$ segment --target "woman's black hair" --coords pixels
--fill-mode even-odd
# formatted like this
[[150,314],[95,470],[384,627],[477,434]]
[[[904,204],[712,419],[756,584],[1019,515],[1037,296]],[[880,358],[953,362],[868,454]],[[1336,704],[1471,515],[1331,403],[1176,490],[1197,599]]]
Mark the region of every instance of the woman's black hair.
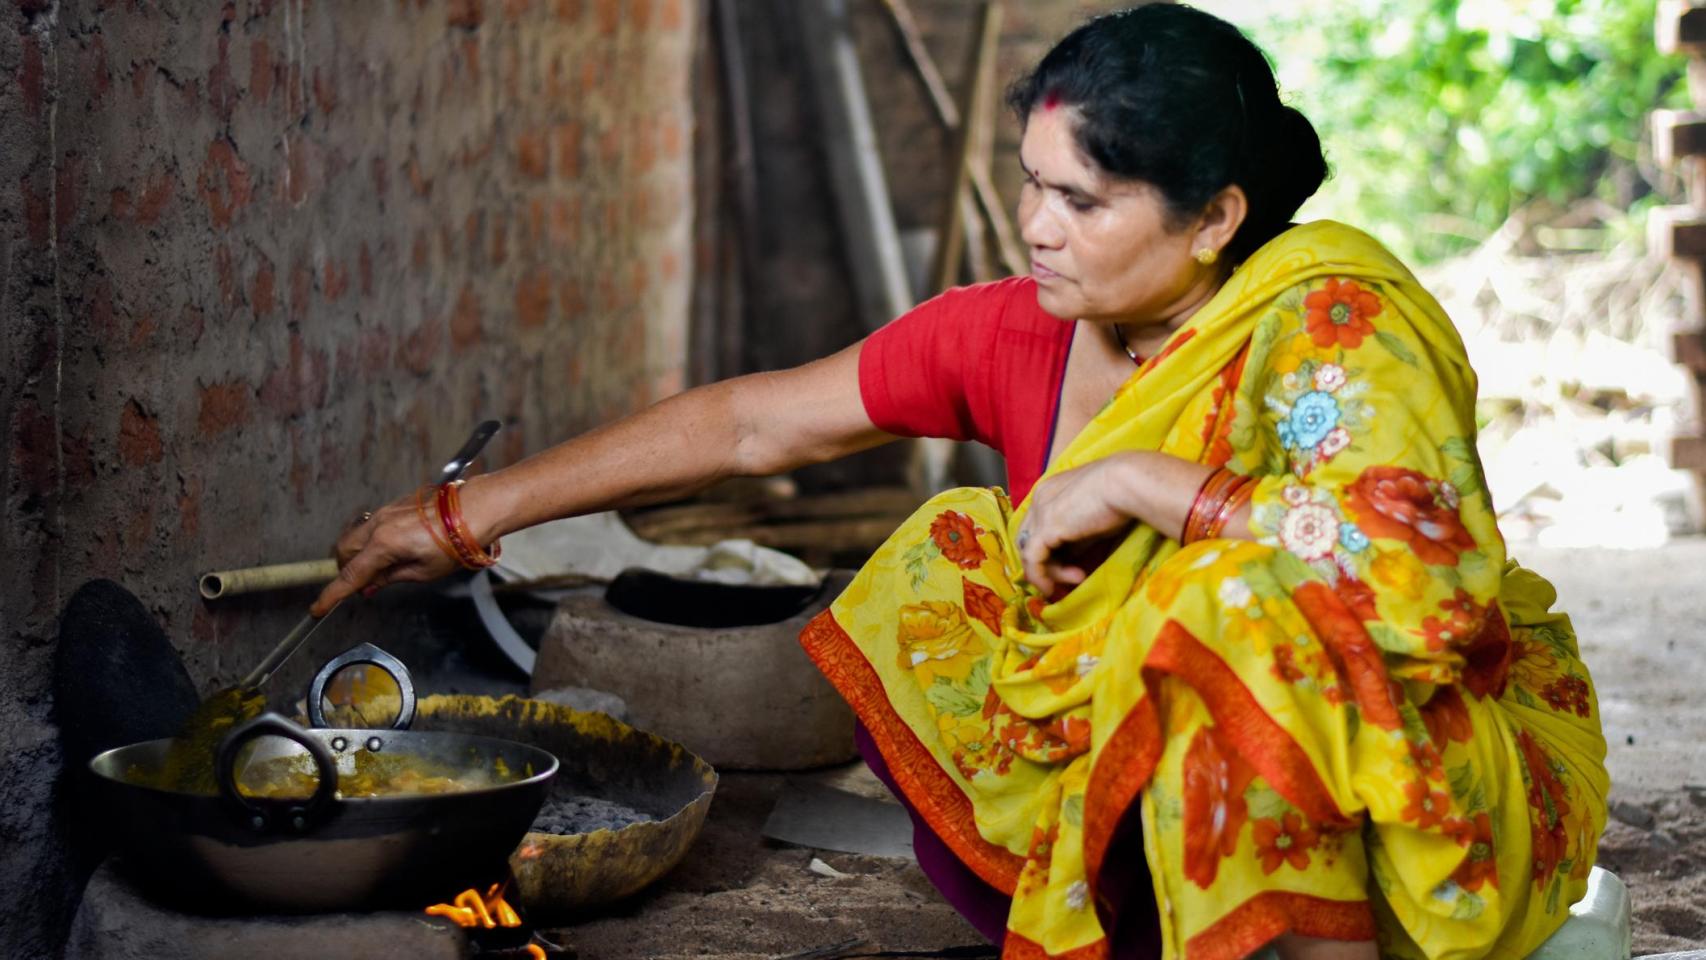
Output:
[[1281,102],[1272,70],[1263,52],[1232,24],[1188,6],[1162,2],[1093,18],[1061,40],[1033,71],[1010,87],[1007,100],[1024,124],[1039,105],[1074,108],[1079,113],[1074,136],[1082,152],[1113,177],[1143,181],[1162,192],[1175,225],[1195,217],[1219,191],[1234,183],[1242,188],[1250,202],[1247,217],[1223,254],[1238,263],[1285,229],[1301,204],[1317,190],[1329,173],[1316,130],[1301,113]]

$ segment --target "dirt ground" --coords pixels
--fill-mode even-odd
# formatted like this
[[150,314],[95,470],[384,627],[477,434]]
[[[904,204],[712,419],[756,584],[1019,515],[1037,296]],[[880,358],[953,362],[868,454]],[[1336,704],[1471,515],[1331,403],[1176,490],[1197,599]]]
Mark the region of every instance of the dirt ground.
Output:
[[[1617,814],[1602,842],[1600,863],[1623,878],[1633,894],[1635,955],[1706,948],[1706,656],[1706,539],[1692,539],[1644,552],[1565,551],[1513,546],[1513,555],[1554,580],[1562,608],[1572,613],[1587,661],[1595,674],[1606,729]],[[813,851],[765,840],[759,832],[786,779],[778,774],[725,774],[704,832],[685,863],[656,886],[618,908],[549,935],[585,960],[710,957],[772,960],[812,951],[812,959],[858,955],[993,956],[980,937],[947,906],[911,861]],[[883,788],[859,765],[804,775],[854,791],[880,796]],[[815,856],[849,877],[827,877],[808,868]]]

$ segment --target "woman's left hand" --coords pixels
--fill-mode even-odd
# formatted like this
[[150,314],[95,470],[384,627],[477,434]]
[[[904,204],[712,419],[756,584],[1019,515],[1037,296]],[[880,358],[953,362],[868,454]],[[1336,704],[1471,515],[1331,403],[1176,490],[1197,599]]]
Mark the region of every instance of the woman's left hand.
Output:
[[1133,490],[1138,482],[1143,460],[1138,454],[1116,454],[1061,473],[1040,482],[1032,493],[1029,511],[1018,532],[1017,542],[1026,580],[1045,596],[1052,597],[1060,586],[1074,586],[1086,578],[1095,565],[1084,563],[1080,547],[1094,540],[1123,530],[1136,520]]

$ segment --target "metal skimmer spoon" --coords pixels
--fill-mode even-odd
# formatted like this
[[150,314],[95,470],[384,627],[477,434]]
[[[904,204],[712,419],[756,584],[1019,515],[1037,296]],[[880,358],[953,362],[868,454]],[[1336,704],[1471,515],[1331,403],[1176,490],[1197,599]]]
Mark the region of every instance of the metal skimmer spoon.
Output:
[[[294,626],[284,638],[237,686],[241,689],[258,689],[302,645],[324,619],[308,614]],[[452,483],[461,478],[489,440],[502,427],[498,420],[488,420],[479,424],[472,432],[465,443],[443,467],[435,483],[439,484]]]

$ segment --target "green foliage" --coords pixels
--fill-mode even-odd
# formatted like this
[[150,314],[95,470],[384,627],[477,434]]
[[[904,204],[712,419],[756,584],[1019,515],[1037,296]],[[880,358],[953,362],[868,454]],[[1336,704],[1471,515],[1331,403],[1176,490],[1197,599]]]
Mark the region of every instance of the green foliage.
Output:
[[1626,210],[1654,191],[1642,161],[1649,114],[1658,107],[1687,107],[1683,58],[1659,56],[1653,41],[1656,0],[1319,0],[1266,6],[1268,18],[1232,15],[1273,59],[1285,95],[1317,125],[1335,175],[1302,214],[1307,218],[1334,217],[1368,229],[1403,254],[1426,260],[1448,255],[1485,238],[1514,211],[1537,202],[1558,208],[1591,196]]

